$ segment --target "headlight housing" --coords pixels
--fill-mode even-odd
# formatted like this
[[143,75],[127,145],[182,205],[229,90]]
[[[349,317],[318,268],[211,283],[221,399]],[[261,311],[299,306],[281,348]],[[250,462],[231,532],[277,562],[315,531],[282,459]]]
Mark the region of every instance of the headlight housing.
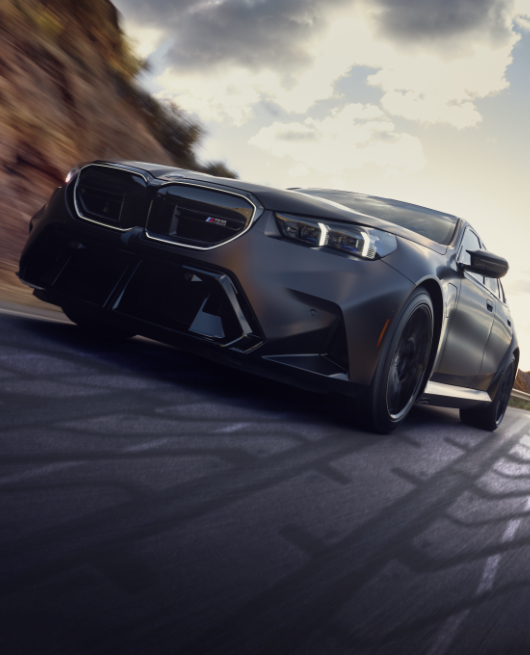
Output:
[[299,243],[305,244],[309,246],[334,250],[344,254],[371,260],[379,259],[397,250],[397,238],[393,235],[378,229],[359,225],[353,225],[290,215],[276,213],[276,219],[282,235]]

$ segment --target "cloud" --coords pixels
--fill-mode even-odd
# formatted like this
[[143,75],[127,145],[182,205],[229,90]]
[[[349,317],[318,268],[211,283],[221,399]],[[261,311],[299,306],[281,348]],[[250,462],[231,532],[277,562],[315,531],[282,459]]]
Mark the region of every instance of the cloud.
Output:
[[179,71],[169,66],[156,81],[165,90],[158,95],[162,99],[172,99],[190,111],[197,112],[205,120],[227,121],[239,126],[252,116],[254,107],[261,103],[277,106],[287,112],[302,114],[307,112],[314,103],[333,96],[335,82],[346,74],[357,61],[363,63],[367,56],[371,36],[367,23],[350,13],[348,21],[336,19],[313,45],[311,65],[293,77],[286,74],[284,68],[275,69],[273,60],[268,62],[269,69],[258,72],[241,65],[227,67],[220,71],[214,67],[200,71]]
[[512,60],[512,51],[520,36],[512,29],[515,18],[521,27],[530,26],[530,0],[330,0],[325,4],[311,0],[153,0],[148,6],[141,0],[117,0],[118,8],[126,12],[133,36],[140,42],[143,56],[163,41],[169,53],[167,69],[155,80],[163,90],[157,97],[176,102],[205,121],[242,125],[253,117],[258,107],[270,106],[279,113],[307,114],[317,102],[334,98],[337,107],[349,101],[336,94],[337,83],[342,80],[341,89],[347,88],[348,75],[356,66],[366,66],[378,71],[367,78],[367,83],[381,91],[380,105],[388,115],[426,124],[445,124],[461,129],[477,126],[482,119],[475,101],[507,89],[506,70]]
[[[317,141],[317,135],[316,131],[307,125],[305,125],[298,123],[293,123],[282,128],[280,127],[275,136],[278,141],[298,142]],[[274,125],[281,125],[279,122]]]
[[520,27],[525,30],[530,31],[530,0],[515,0],[514,15],[515,13],[515,20]]
[[520,279],[512,281],[503,281],[503,283],[506,288],[506,292],[508,296],[517,295],[530,295],[530,280]]
[[380,10],[378,18],[381,31],[387,35],[403,42],[421,43],[443,40],[446,48],[448,40],[475,32],[495,45],[504,44],[510,37],[510,12],[513,4],[507,0],[376,0]]
[[302,163],[297,163],[293,168],[289,169],[288,174],[289,176],[294,178],[299,177],[305,177],[309,174],[310,170],[306,164]]
[[145,26],[134,23],[126,22],[126,32],[130,40],[136,54],[141,58],[145,59],[155,51],[164,39],[164,32],[159,28],[152,26]]
[[[314,59],[314,47],[329,26],[338,18],[348,17],[359,11],[372,15],[374,32],[405,47],[439,48],[441,43],[445,53],[464,47],[478,38],[496,46],[506,43],[510,39],[514,0],[328,0],[324,3],[319,0],[150,0],[113,0],[119,9],[133,24],[160,29],[173,44],[168,53],[168,64],[178,72],[205,71],[227,67],[242,67],[254,71],[273,70],[288,75],[305,69]],[[516,0],[519,13],[525,13],[524,4],[529,0]]]
[[257,71],[274,69],[287,71],[298,70],[309,64],[312,59],[312,46],[335,14],[335,10],[352,4],[351,0],[327,0],[325,4],[317,0],[186,0],[153,0],[147,3],[142,0],[119,0],[115,3],[121,11],[137,24],[153,26],[163,29],[174,43],[168,54],[168,62],[178,71],[205,71],[209,69],[241,65],[250,70]]
[[156,81],[165,89],[159,97],[176,100],[183,107],[200,115],[204,120],[225,121],[240,125],[251,118],[255,107],[264,102],[290,113],[306,114],[317,101],[335,97],[338,105],[342,100],[334,95],[337,80],[346,79],[354,66],[367,66],[379,71],[367,78],[367,83],[382,90],[381,105],[388,114],[428,124],[445,123],[459,129],[475,126],[482,120],[474,101],[508,88],[505,73],[512,60],[511,54],[513,47],[520,37],[514,31],[505,45],[499,47],[483,42],[468,44],[467,50],[450,59],[437,52],[425,51],[413,53],[403,51],[395,44],[374,33],[373,15],[354,7],[336,17],[313,44],[313,63],[291,80],[287,80],[283,70],[270,69],[257,72],[241,65],[228,67],[221,72],[217,68],[184,72],[169,68]]
[[162,100],[174,100],[188,111],[196,113],[205,121],[228,122],[239,126],[252,116],[253,109],[264,99],[275,95],[280,86],[278,77],[272,73],[262,73],[257,76],[242,68],[228,70],[223,76],[208,74],[203,75],[195,74],[184,76],[176,74],[168,68],[156,81],[165,90],[155,95]]
[[517,16],[516,21],[520,27],[527,31],[530,31],[530,18],[526,16]]
[[382,106],[392,115],[426,123],[447,123],[457,128],[471,127],[480,122],[481,117],[474,103],[476,99],[500,92],[509,86],[505,76],[506,70],[512,61],[511,54],[513,47],[520,37],[513,33],[507,45],[494,49],[485,45],[476,45],[468,55],[449,61],[445,61],[437,55],[426,53],[409,56],[397,53],[393,60],[389,62],[375,74],[368,77],[368,83],[381,88],[385,93],[381,100]]
[[112,0],[113,3],[120,12],[128,18],[138,24],[149,25],[156,25],[160,26],[167,25],[168,20],[174,21],[176,17],[183,15],[188,11],[200,5],[209,4],[206,2],[199,2],[196,0],[151,0],[149,3],[144,0]]
[[297,164],[290,170],[294,176],[303,176],[310,169],[331,175],[341,175],[345,170],[358,169],[367,164],[374,164],[386,169],[413,171],[421,170],[425,163],[421,143],[416,137],[396,132],[395,127],[380,109],[372,105],[353,104],[333,111],[326,118],[319,120],[308,117],[304,121],[287,123],[275,122],[271,125],[263,128],[251,139],[249,143],[280,158],[287,157]]

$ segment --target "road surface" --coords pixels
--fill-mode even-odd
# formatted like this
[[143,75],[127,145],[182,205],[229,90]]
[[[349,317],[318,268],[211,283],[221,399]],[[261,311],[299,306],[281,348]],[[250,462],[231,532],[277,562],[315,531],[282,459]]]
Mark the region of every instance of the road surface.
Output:
[[461,425],[455,410],[416,407],[404,427],[390,436],[377,436],[355,430],[326,398],[246,375],[141,338],[105,344],[88,340],[61,314],[0,303],[0,617],[1,654],[146,654],[432,655],[528,655],[530,651],[529,593],[530,575],[530,414],[510,408],[501,427],[494,435]]

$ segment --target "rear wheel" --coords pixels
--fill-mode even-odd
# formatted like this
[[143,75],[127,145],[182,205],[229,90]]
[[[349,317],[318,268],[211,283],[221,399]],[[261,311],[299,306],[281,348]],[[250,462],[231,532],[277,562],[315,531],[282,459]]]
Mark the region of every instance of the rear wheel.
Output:
[[100,339],[113,340],[120,340],[134,337],[134,333],[109,325],[103,323],[86,315],[78,310],[67,307],[62,307],[63,313],[73,322],[87,335],[93,337]]
[[490,431],[494,431],[501,423],[505,415],[516,374],[516,369],[515,358],[512,354],[512,357],[505,369],[496,393],[491,403],[485,408],[460,409],[460,418],[463,423],[482,429]]
[[423,289],[417,289],[410,297],[394,324],[393,331],[387,337],[385,349],[381,355],[369,390],[360,403],[361,419],[365,427],[381,434],[390,433],[403,422],[421,391],[425,378],[432,345],[433,331],[433,309],[430,295]]

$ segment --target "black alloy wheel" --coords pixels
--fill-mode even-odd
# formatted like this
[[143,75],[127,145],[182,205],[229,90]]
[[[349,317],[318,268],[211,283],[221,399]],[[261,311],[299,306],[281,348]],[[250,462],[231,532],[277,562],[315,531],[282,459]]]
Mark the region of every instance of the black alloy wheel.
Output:
[[393,329],[386,339],[370,389],[360,404],[363,413],[361,417],[365,427],[382,434],[390,433],[402,423],[411,409],[423,387],[432,346],[433,332],[433,310],[431,298],[425,289],[415,289],[411,295],[395,321]]
[[499,386],[491,402],[488,406],[460,410],[460,418],[463,423],[482,429],[490,431],[494,431],[501,423],[505,415],[508,405],[516,374],[516,369],[515,356],[513,355],[504,370]]

